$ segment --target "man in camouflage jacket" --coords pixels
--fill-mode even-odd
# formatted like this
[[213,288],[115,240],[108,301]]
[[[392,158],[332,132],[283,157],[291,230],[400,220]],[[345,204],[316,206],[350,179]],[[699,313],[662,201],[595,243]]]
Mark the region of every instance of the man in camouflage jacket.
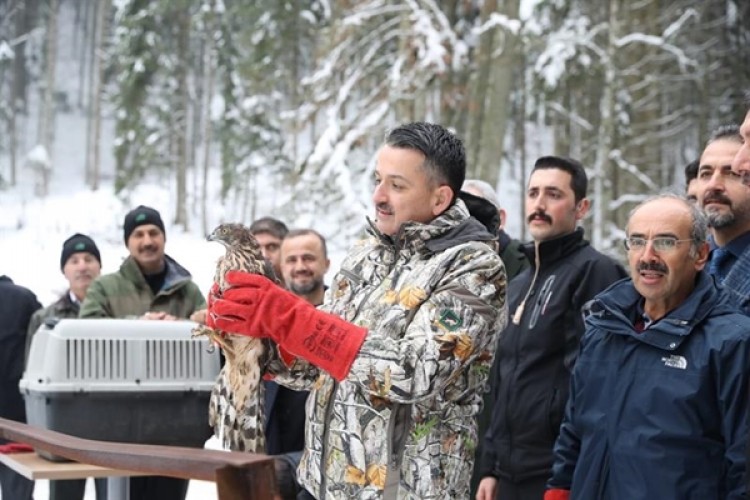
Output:
[[469,212],[457,195],[466,172],[462,142],[440,126],[414,122],[391,131],[378,155],[373,198],[377,219],[370,229],[371,236],[354,247],[330,287],[321,313],[261,277],[230,272],[228,279],[234,287],[209,301],[209,324],[229,332],[271,338],[278,346],[279,359],[271,362],[269,369],[279,382],[293,388],[311,390],[307,411],[304,454],[298,472],[300,482],[311,496],[319,499],[380,498],[420,499],[429,498],[467,498],[476,442],[476,420],[494,349],[495,335],[506,324],[505,272],[499,257],[487,243],[495,238]]

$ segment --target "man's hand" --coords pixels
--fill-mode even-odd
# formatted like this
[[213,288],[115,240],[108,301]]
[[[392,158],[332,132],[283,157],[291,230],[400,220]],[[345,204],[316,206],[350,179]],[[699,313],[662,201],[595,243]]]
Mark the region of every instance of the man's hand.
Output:
[[476,500],[494,500],[495,498],[497,487],[498,482],[496,478],[491,476],[485,476],[480,482],[477,491],[476,496]]
[[190,316],[190,320],[200,324],[206,324],[207,314],[207,309],[203,309],[193,312]]
[[165,312],[159,311],[149,311],[144,314],[140,319],[153,320],[158,320],[175,321],[179,319],[172,315]]

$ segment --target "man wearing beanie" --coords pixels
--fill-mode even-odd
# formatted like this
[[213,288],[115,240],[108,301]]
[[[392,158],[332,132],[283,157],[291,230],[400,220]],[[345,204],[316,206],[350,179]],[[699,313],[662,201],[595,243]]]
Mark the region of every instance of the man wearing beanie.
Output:
[[[167,320],[186,319],[195,311],[205,308],[205,299],[188,271],[165,253],[165,227],[159,212],[152,208],[141,205],[130,211],[124,218],[124,241],[129,253],[117,272],[104,275],[92,283],[80,310],[79,318],[139,318],[155,320]],[[188,481],[180,479],[155,476],[130,478],[130,498],[140,500],[183,500],[187,491]]]
[[94,241],[87,235],[76,233],[63,242],[60,263],[60,268],[69,285],[68,290],[54,303],[36,312],[31,319],[28,332],[27,351],[32,337],[42,323],[49,319],[77,318],[79,313],[80,305],[84,299],[90,284],[101,274],[101,258],[99,250]]
[[[68,290],[55,302],[45,308],[36,311],[30,320],[26,340],[26,356],[27,358],[32,337],[44,322],[60,319],[78,317],[80,306],[85,297],[90,284],[101,274],[101,259],[99,249],[93,240],[87,235],[76,233],[63,242],[60,263],[60,268],[69,285]],[[84,498],[85,480],[66,480],[64,481],[50,481],[49,500],[80,500]],[[104,498],[106,491],[106,480],[97,480],[96,488],[98,498]]]

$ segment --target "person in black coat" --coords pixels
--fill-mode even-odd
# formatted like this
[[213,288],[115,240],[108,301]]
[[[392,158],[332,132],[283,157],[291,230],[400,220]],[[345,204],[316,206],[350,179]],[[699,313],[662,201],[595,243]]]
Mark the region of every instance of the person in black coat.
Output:
[[476,500],[540,500],[551,472],[554,443],[558,433],[568,395],[569,379],[584,330],[582,307],[611,284],[626,276],[624,268],[589,245],[577,224],[587,213],[590,203],[586,196],[587,178],[581,163],[571,159],[549,156],[537,159],[528,183],[525,206],[528,229],[534,241],[523,248],[532,266],[519,274],[508,286],[508,311],[512,318],[499,337],[490,382],[495,403],[489,428],[486,434],[479,466],[481,479]]
[[[42,307],[33,292],[16,284],[8,277],[4,275],[0,277],[0,417],[20,422],[26,422],[25,405],[18,385],[24,369],[24,356],[28,324],[33,313]],[[4,465],[0,465],[0,487],[3,499],[24,500],[33,498],[34,483]],[[6,444],[6,440],[0,440],[0,444]]]
[[[305,405],[309,393],[305,391],[295,391],[269,381],[266,386],[266,441],[267,454],[276,455],[275,462],[280,495],[284,499],[295,499],[300,491],[296,478],[296,469],[299,463],[304,445]],[[316,306],[322,305],[325,292],[324,277],[330,266],[325,238],[313,229],[297,229],[289,232],[283,240],[280,250],[280,266],[284,284],[287,289]]]

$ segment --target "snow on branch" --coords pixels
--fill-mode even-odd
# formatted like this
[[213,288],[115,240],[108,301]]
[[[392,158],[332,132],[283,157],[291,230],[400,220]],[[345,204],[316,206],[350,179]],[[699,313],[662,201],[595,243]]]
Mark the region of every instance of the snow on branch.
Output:
[[695,68],[699,66],[698,62],[688,57],[683,50],[676,46],[665,41],[663,37],[638,33],[632,33],[622,37],[615,41],[615,46],[619,48],[634,43],[639,43],[661,48],[675,56],[682,71],[686,71],[688,66]]
[[691,18],[699,19],[698,12],[692,8],[687,8],[678,19],[670,24],[664,31],[662,36],[666,39],[667,38],[671,38],[675,34],[682,29],[683,25]]
[[619,149],[614,149],[609,153],[608,158],[615,162],[615,163],[618,168],[631,174],[651,191],[655,192],[659,190],[660,186],[655,183],[647,174],[639,170],[638,167],[628,162],[623,158],[622,153]]
[[614,211],[618,209],[622,206],[628,203],[636,204],[641,202],[648,198],[652,194],[638,194],[628,193],[630,194],[625,194],[610,202],[607,207],[609,211]]
[[521,21],[517,19],[512,19],[505,15],[494,12],[492,12],[486,22],[472,29],[472,34],[477,37],[492,29],[501,28],[509,32],[514,35],[518,35],[520,33],[522,25]]

